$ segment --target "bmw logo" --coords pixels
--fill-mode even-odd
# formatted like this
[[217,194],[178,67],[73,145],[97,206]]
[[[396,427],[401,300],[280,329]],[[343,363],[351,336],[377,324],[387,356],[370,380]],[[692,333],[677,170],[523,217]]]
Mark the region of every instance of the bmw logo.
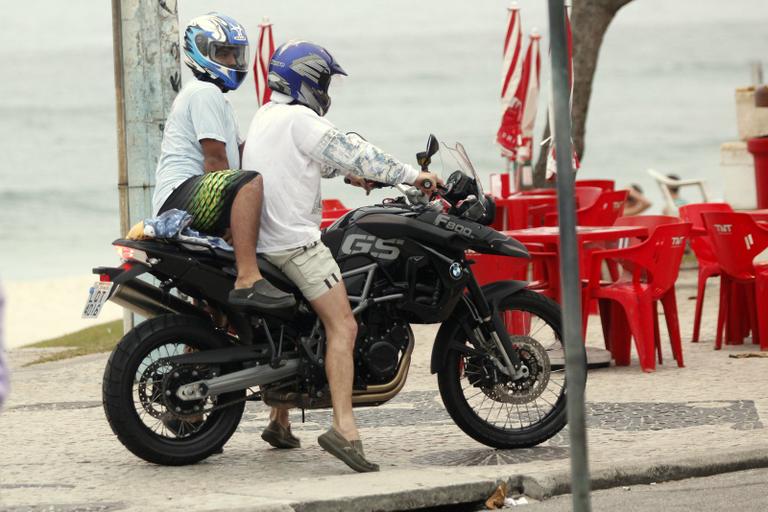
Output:
[[454,262],[450,265],[449,270],[449,272],[452,278],[456,280],[460,279],[461,278],[463,273],[463,269],[460,263],[456,262]]

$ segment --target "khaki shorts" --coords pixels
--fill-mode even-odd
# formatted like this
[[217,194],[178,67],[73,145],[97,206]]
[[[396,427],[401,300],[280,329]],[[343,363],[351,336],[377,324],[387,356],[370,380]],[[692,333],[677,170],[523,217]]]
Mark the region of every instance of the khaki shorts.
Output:
[[315,300],[327,292],[341,280],[341,272],[329,249],[320,240],[307,246],[264,254],[263,255],[268,261],[278,267],[301,291],[307,300]]

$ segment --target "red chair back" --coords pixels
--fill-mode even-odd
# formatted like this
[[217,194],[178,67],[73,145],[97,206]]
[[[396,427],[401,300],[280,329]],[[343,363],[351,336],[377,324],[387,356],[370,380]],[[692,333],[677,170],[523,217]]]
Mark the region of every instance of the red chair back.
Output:
[[654,297],[659,297],[668,291],[674,285],[679,273],[679,268],[686,246],[686,240],[690,233],[691,223],[678,223],[657,225],[647,240],[636,246],[626,249],[634,253],[633,262],[645,270],[647,283],[652,290]]
[[[619,217],[614,224],[616,226],[639,226],[648,228],[649,236],[659,225],[676,224],[680,224],[680,218],[671,216],[659,215],[635,215],[633,216],[629,216]],[[641,241],[638,239],[631,239],[627,245],[635,245]]]
[[600,188],[604,191],[611,191],[615,190],[615,183],[613,180],[599,179],[575,180],[575,187],[596,187]]
[[748,214],[731,212],[711,212],[702,214],[719,266],[729,275],[737,279],[751,279],[755,277],[755,271],[753,263],[754,258],[768,246],[768,230],[758,225]]
[[577,223],[581,226],[611,226],[622,214],[628,193],[627,189],[618,191],[603,192],[593,204],[585,208],[581,207],[577,211]]
[[638,226],[647,227],[650,234],[657,226],[669,224],[677,224],[681,222],[680,218],[672,216],[658,215],[636,215],[632,216],[628,216],[620,217],[615,221],[614,225],[619,226]]
[[322,199],[322,209],[325,213],[325,211],[339,210],[344,210],[348,211],[349,209],[345,207],[345,205],[338,199]]
[[[679,210],[680,217],[685,221],[691,223],[694,229],[705,230],[706,228],[702,214],[709,212],[733,212],[732,207],[726,203],[696,203],[680,206]],[[707,265],[712,265],[717,264],[717,260],[712,241],[708,234],[699,234],[699,236],[693,236],[690,241],[691,247],[697,258],[700,267]]]
[[692,224],[693,228],[705,228],[704,220],[701,215],[708,212],[734,212],[729,203],[695,203],[680,206],[679,209],[680,216],[683,220]]
[[582,209],[593,205],[604,192],[602,188],[589,186],[578,186],[574,188],[577,208]]

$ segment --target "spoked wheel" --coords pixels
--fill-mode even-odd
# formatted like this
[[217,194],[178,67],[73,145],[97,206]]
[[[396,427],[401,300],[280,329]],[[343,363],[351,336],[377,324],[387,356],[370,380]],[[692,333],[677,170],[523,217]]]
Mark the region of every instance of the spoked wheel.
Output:
[[465,349],[452,349],[447,355],[447,363],[438,374],[438,383],[443,403],[456,424],[469,436],[482,443],[495,448],[519,448],[535,446],[559,432],[566,425],[566,384],[564,362],[564,347],[561,334],[561,315],[559,306],[549,299],[532,291],[524,290],[504,298],[498,305],[514,347],[527,370],[527,376],[515,381],[507,375],[501,358],[495,346],[486,342],[467,339],[462,330],[457,331],[462,338],[454,339],[454,344],[464,345]]
[[195,463],[219,450],[236,430],[243,412],[245,391],[237,391],[202,400],[181,400],[175,393],[184,384],[216,376],[223,369],[207,365],[176,365],[166,358],[188,352],[221,348],[230,345],[225,335],[214,330],[211,324],[199,318],[177,315],[168,315],[147,320],[125,335],[114,350],[105,369],[103,384],[103,402],[106,415],[112,429],[122,443],[135,455],[150,462],[166,465],[183,465]]

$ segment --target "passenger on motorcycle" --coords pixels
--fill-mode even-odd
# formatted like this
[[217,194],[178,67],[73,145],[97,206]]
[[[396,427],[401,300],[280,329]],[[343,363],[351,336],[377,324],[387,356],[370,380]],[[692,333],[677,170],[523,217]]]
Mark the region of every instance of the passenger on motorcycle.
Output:
[[258,173],[239,170],[242,147],[237,124],[232,107],[223,94],[238,88],[247,74],[249,44],[244,28],[231,17],[212,13],[192,19],[184,33],[184,61],[196,78],[184,86],[174,101],[165,125],[159,161],[156,170],[156,186],[153,198],[153,212],[157,214],[173,208],[188,211],[193,217],[192,228],[212,235],[232,237],[239,276],[229,297],[231,303],[266,308],[280,308],[295,304],[293,297],[277,289],[262,277],[257,264],[256,253],[264,183]]
[[[339,268],[330,251],[320,240],[321,202],[321,179],[344,175],[355,185],[371,190],[370,180],[392,185],[404,183],[412,184],[426,192],[425,182],[440,183],[440,179],[432,173],[422,172],[398,160],[357,136],[343,133],[324,117],[332,103],[328,91],[332,76],[347,74],[326,49],[307,41],[292,41],[276,48],[269,66],[268,85],[272,91],[271,101],[258,110],[250,125],[243,154],[243,168],[258,170],[268,191],[264,198],[258,251],[279,268],[297,285],[322,321],[327,338],[325,368],[332,398],[333,426],[317,440],[323,448],[357,471],[377,471],[379,466],[366,460],[352,410],[352,392],[354,373],[353,352],[357,331],[357,323],[351,310]],[[261,437],[274,446],[284,448],[299,447],[299,440],[290,432],[288,409],[273,409],[270,415],[271,422]]]

